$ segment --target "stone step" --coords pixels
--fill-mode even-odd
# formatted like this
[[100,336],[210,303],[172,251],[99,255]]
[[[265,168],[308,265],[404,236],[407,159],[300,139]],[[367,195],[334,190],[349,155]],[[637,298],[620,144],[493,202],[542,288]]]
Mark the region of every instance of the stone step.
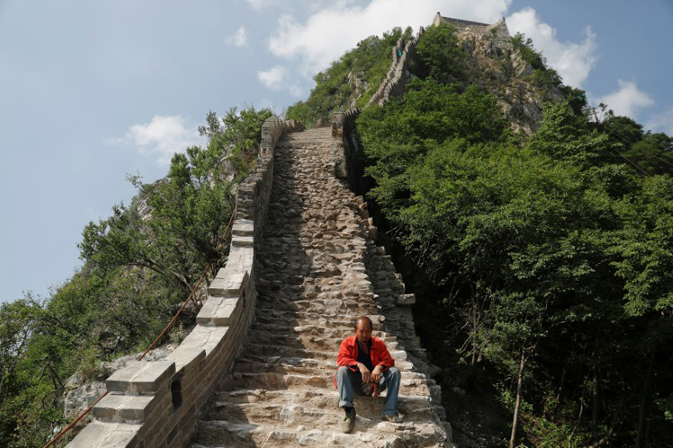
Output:
[[199,422],[196,441],[191,448],[204,447],[261,447],[270,448],[294,446],[309,446],[318,447],[331,446],[355,448],[388,447],[400,448],[405,447],[441,447],[446,440],[446,432],[440,425],[425,423],[393,423],[377,420],[371,420],[357,416],[354,433],[344,434],[338,430],[342,419],[336,416],[332,424],[324,430],[312,429],[312,425],[295,425],[287,426],[229,422],[225,420]]
[[[243,372],[268,372],[307,374],[309,375],[318,374],[326,371],[333,372],[337,369],[336,358],[320,360],[312,358],[275,355],[259,355],[249,351],[239,358],[236,362],[236,371]],[[413,368],[413,364],[405,361],[396,362],[396,367],[401,370],[403,376]]]
[[297,316],[317,314],[321,314],[327,317],[334,315],[347,316],[353,319],[363,315],[369,316],[377,313],[378,309],[374,303],[368,304],[363,303],[357,306],[352,306],[340,300],[302,300],[292,301],[282,298],[278,298],[274,301],[272,296],[260,294],[258,301],[258,306],[255,313],[258,315],[268,309],[281,310],[281,311],[294,312]]
[[[249,403],[216,402],[211,404],[207,417],[204,421],[212,421],[225,420],[230,422],[277,425],[281,425],[290,427],[300,425],[315,427],[332,427],[337,425],[344,416],[343,410],[338,408],[338,397],[334,396],[329,401],[329,405],[325,404],[319,407],[315,407],[310,403],[298,401],[290,401],[283,403],[269,403],[263,402]],[[440,422],[436,418],[433,405],[429,401],[423,406],[411,407],[412,403],[400,403],[399,410],[404,416],[404,422]],[[383,408],[384,398],[380,397],[376,399],[368,398],[372,403],[366,406],[361,405],[363,399],[355,403],[357,414],[364,420],[375,422],[382,420],[380,413]]]
[[[289,389],[293,390],[304,389],[334,389],[335,371],[317,371],[313,374],[266,372],[247,372],[237,371],[225,377],[219,390],[224,391],[231,391],[239,389],[262,389],[280,390]],[[404,371],[402,375],[400,393],[407,395],[423,395],[432,396],[425,375],[420,373]]]
[[288,374],[272,372],[256,373],[238,372],[236,371],[224,378],[219,389],[223,391],[231,391],[239,389],[255,389],[259,388],[272,389],[326,389],[333,385],[333,381],[334,373],[325,373],[318,375]]
[[[341,328],[345,328],[353,331],[355,324],[355,319],[336,314],[331,314],[307,312],[300,314],[291,311],[283,310],[278,310],[271,308],[266,308],[263,312],[259,312],[256,316],[256,322],[265,323],[291,322],[301,326],[310,324],[321,325],[328,325]],[[369,317],[373,320],[373,329],[379,331],[383,331],[385,319],[380,315],[376,314]]]
[[[297,334],[295,333],[289,334],[278,332],[254,330],[249,333],[248,340],[254,343],[264,343],[321,350],[338,352],[341,342],[345,336],[351,335],[353,331],[344,332],[335,336],[329,335]],[[391,352],[397,348],[397,342],[394,337],[387,336],[382,339],[386,344]]]
[[[236,405],[253,405],[257,404],[269,408],[273,406],[282,406],[289,403],[297,403],[309,409],[317,409],[339,413],[343,412],[338,408],[338,392],[334,390],[300,390],[296,391],[286,390],[246,389],[228,392],[217,392],[213,397],[213,405],[207,413],[207,419],[214,420],[231,420],[227,415],[227,409]],[[429,398],[425,396],[400,395],[398,401],[398,409],[407,421],[419,420],[426,421],[433,421],[434,407]],[[368,397],[356,397],[354,402],[358,415],[371,419],[379,418],[385,399],[385,392],[383,397],[374,398]],[[245,408],[239,412],[246,413]]]
[[[352,324],[352,320],[345,325],[341,326],[329,323],[329,326],[318,324],[294,325],[290,323],[264,322],[257,320],[251,327],[251,331],[259,331],[271,333],[275,335],[295,335],[298,337],[306,337],[313,336],[334,339],[338,339],[339,342],[345,338],[354,334]],[[397,337],[378,330],[372,331],[372,336],[387,342],[397,342]]]
[[[292,347],[270,344],[258,344],[250,342],[246,344],[246,351],[256,356],[277,357],[279,356],[297,358],[304,358],[329,361],[335,360],[338,353],[338,349],[332,350],[314,350],[301,347]],[[408,360],[408,354],[402,350],[391,350],[391,356],[396,360],[396,366],[402,370],[411,370],[413,365]]]

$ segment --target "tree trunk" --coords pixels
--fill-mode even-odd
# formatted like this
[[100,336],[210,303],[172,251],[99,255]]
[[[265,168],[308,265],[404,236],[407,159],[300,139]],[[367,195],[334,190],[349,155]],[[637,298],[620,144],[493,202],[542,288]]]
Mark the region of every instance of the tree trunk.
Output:
[[522,351],[521,356],[520,364],[518,372],[517,383],[517,387],[516,400],[515,404],[511,435],[509,445],[510,448],[514,447],[516,433],[519,415],[521,400],[521,394],[523,378],[523,374],[526,360],[525,355],[525,351]]
[[655,359],[656,349],[653,349],[650,357],[648,369],[645,380],[641,396],[641,400],[639,413],[638,428],[636,443],[635,448],[641,448],[642,444],[643,436],[643,432],[645,420],[646,409],[648,405],[649,391],[649,385],[653,369]]
[[562,392],[566,374],[566,368],[564,365],[559,383],[559,386],[556,397],[556,401],[559,402],[561,397]]
[[592,422],[591,427],[594,444],[598,444],[599,439],[598,430],[598,422],[600,406],[599,387],[598,380],[599,382],[598,367],[599,366],[595,366],[593,373],[592,403]]
[[473,293],[472,306],[472,347],[471,366],[473,369],[476,365],[477,357],[477,344],[478,346],[477,337],[477,333],[479,325],[478,301]]

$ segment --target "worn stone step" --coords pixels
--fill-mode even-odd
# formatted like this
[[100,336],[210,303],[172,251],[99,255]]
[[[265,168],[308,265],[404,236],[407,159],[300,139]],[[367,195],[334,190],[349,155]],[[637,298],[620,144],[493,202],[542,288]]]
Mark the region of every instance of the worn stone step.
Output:
[[[224,420],[232,422],[250,423],[260,425],[265,424],[290,427],[301,425],[310,425],[314,427],[330,427],[337,426],[344,416],[343,410],[338,407],[338,396],[330,398],[330,405],[315,407],[311,402],[292,401],[281,403],[271,403],[267,402],[247,403],[215,402],[210,405],[206,421]],[[409,423],[416,422],[432,423],[436,418],[432,404],[428,402],[422,407],[404,407],[413,403],[400,404],[398,409],[404,416],[404,421]],[[356,401],[355,406],[358,414],[362,419],[374,423],[382,421],[380,413],[383,408],[384,398],[366,398],[371,402],[368,406],[362,404],[364,400]]]
[[[261,331],[276,334],[295,335],[304,337],[313,336],[317,336],[325,338],[335,338],[340,341],[349,336],[353,336],[354,332],[352,324],[352,320],[347,321],[348,323],[344,325],[338,325],[332,322],[328,326],[319,324],[291,325],[293,323],[283,323],[279,321],[273,322],[263,322],[258,320],[251,326],[251,331]],[[388,342],[393,342],[397,341],[396,336],[391,335],[379,330],[372,331],[372,336]]]
[[[355,319],[338,314],[329,314],[314,312],[305,312],[301,314],[286,310],[278,310],[271,308],[267,308],[260,312],[256,316],[256,322],[270,323],[287,322],[292,322],[296,325],[302,326],[311,324],[320,325],[328,325],[341,328],[345,328],[353,331],[355,324]],[[377,315],[370,316],[373,322],[373,329],[379,331],[384,330],[384,321],[383,316]]]
[[[254,343],[267,343],[277,345],[281,345],[307,348],[327,351],[332,350],[338,351],[343,338],[352,334],[352,331],[348,332],[341,332],[334,335],[329,335],[299,334],[295,333],[289,334],[277,331],[265,331],[257,329],[249,333],[248,340]],[[391,336],[386,336],[381,339],[386,343],[389,350],[395,350],[397,347],[397,342],[395,338]]]
[[[238,359],[235,367],[238,372],[269,372],[286,373],[309,374],[317,374],[326,371],[334,372],[337,368],[335,355],[330,359],[321,360],[303,357],[294,357],[277,355],[267,356],[254,354],[250,351]],[[396,362],[396,366],[404,376],[406,371],[411,371],[414,365],[406,361]]]
[[358,416],[354,432],[350,434],[344,434],[339,431],[340,420],[337,416],[333,424],[323,430],[315,429],[302,425],[291,427],[245,423],[235,423],[224,420],[214,421],[200,421],[194,446],[219,447],[262,447],[269,448],[293,446],[311,446],[316,447],[331,446],[356,448],[387,447],[401,448],[410,446],[417,447],[440,447],[446,441],[446,433],[441,426],[434,424],[414,423],[394,423],[371,420]]
[[378,309],[375,303],[360,303],[340,300],[338,299],[319,299],[309,300],[300,297],[295,300],[289,300],[285,298],[276,296],[276,300],[273,300],[273,295],[269,294],[263,294],[260,292],[259,299],[260,311],[271,307],[274,309],[295,311],[299,314],[304,313],[314,313],[318,314],[322,313],[327,316],[337,314],[354,318],[363,315],[370,315],[378,313]]
[[275,389],[327,389],[331,383],[333,386],[333,373],[325,373],[317,375],[289,374],[271,372],[259,373],[235,372],[223,378],[222,385],[219,389],[224,391],[228,391],[240,389],[254,389],[258,388]]
[[[290,389],[294,390],[301,389],[330,389],[334,387],[334,379],[335,371],[317,371],[313,374],[266,372],[243,372],[237,371],[225,377],[219,390],[224,391],[231,391],[239,389],[256,389],[261,388],[273,390]],[[425,374],[404,371],[402,375],[400,393],[407,395],[423,395],[432,396]]]
[[[340,414],[342,410],[338,408],[338,392],[334,388],[330,390],[300,390],[296,391],[286,390],[267,390],[263,389],[249,390],[240,390],[228,392],[218,392],[213,397],[213,406],[209,408],[206,419],[217,420],[221,419],[228,420],[227,413],[230,406],[241,405],[281,406],[290,403],[299,403],[306,408],[323,410]],[[398,409],[407,421],[433,421],[434,415],[434,408],[429,398],[425,396],[399,395]],[[358,414],[365,418],[374,419],[379,417],[385,401],[385,391],[384,396],[376,398],[368,397],[356,397],[354,403]],[[239,412],[246,413],[245,408]]]
[[[301,347],[292,347],[270,344],[246,343],[246,352],[256,356],[275,357],[279,356],[297,358],[302,358],[331,361],[336,360],[338,352],[338,347],[333,350],[314,350]],[[395,360],[396,366],[402,370],[409,370],[413,369],[413,365],[408,358],[408,354],[402,350],[394,350],[389,347],[391,355]]]

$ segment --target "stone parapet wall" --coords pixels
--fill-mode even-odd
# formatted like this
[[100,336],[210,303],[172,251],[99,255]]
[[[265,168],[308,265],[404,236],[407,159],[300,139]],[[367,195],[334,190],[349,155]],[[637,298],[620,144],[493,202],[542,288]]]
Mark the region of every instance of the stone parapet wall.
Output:
[[[397,97],[403,95],[409,76],[408,70],[410,62],[415,55],[415,50],[418,43],[425,30],[421,26],[416,36],[412,39],[405,43],[401,37],[396,46],[392,50],[392,61],[391,66],[384,80],[381,84],[379,88],[369,101],[367,105],[375,104],[382,105],[391,97]],[[398,51],[402,52],[402,56],[398,56]]]
[[219,271],[208,289],[208,298],[197,317],[197,325],[179,346],[162,361],[133,361],[111,375],[106,382],[108,393],[93,409],[94,421],[88,425],[67,445],[71,448],[182,447],[188,443],[196,428],[201,409],[213,392],[223,376],[230,371],[253,318],[256,298],[254,265],[255,253],[254,244],[262,229],[266,216],[273,178],[273,154],[276,143],[282,135],[301,129],[301,125],[293,121],[284,122],[275,116],[266,120],[262,126],[262,140],[255,170],[238,187],[236,202],[237,206],[229,255],[226,266]]

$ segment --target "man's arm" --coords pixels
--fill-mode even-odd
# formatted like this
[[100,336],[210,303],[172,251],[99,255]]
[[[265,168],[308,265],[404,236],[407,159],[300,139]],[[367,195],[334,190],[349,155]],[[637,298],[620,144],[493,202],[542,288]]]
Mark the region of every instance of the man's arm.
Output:
[[379,349],[378,351],[379,357],[378,362],[376,366],[373,366],[376,368],[380,366],[382,372],[391,367],[395,366],[395,361],[390,354],[385,343],[382,341],[380,341]]
[[357,361],[354,358],[354,354],[350,346],[346,343],[346,339],[344,339],[341,344],[337,360],[337,364],[339,367],[344,366],[349,367],[353,367],[357,365]]

